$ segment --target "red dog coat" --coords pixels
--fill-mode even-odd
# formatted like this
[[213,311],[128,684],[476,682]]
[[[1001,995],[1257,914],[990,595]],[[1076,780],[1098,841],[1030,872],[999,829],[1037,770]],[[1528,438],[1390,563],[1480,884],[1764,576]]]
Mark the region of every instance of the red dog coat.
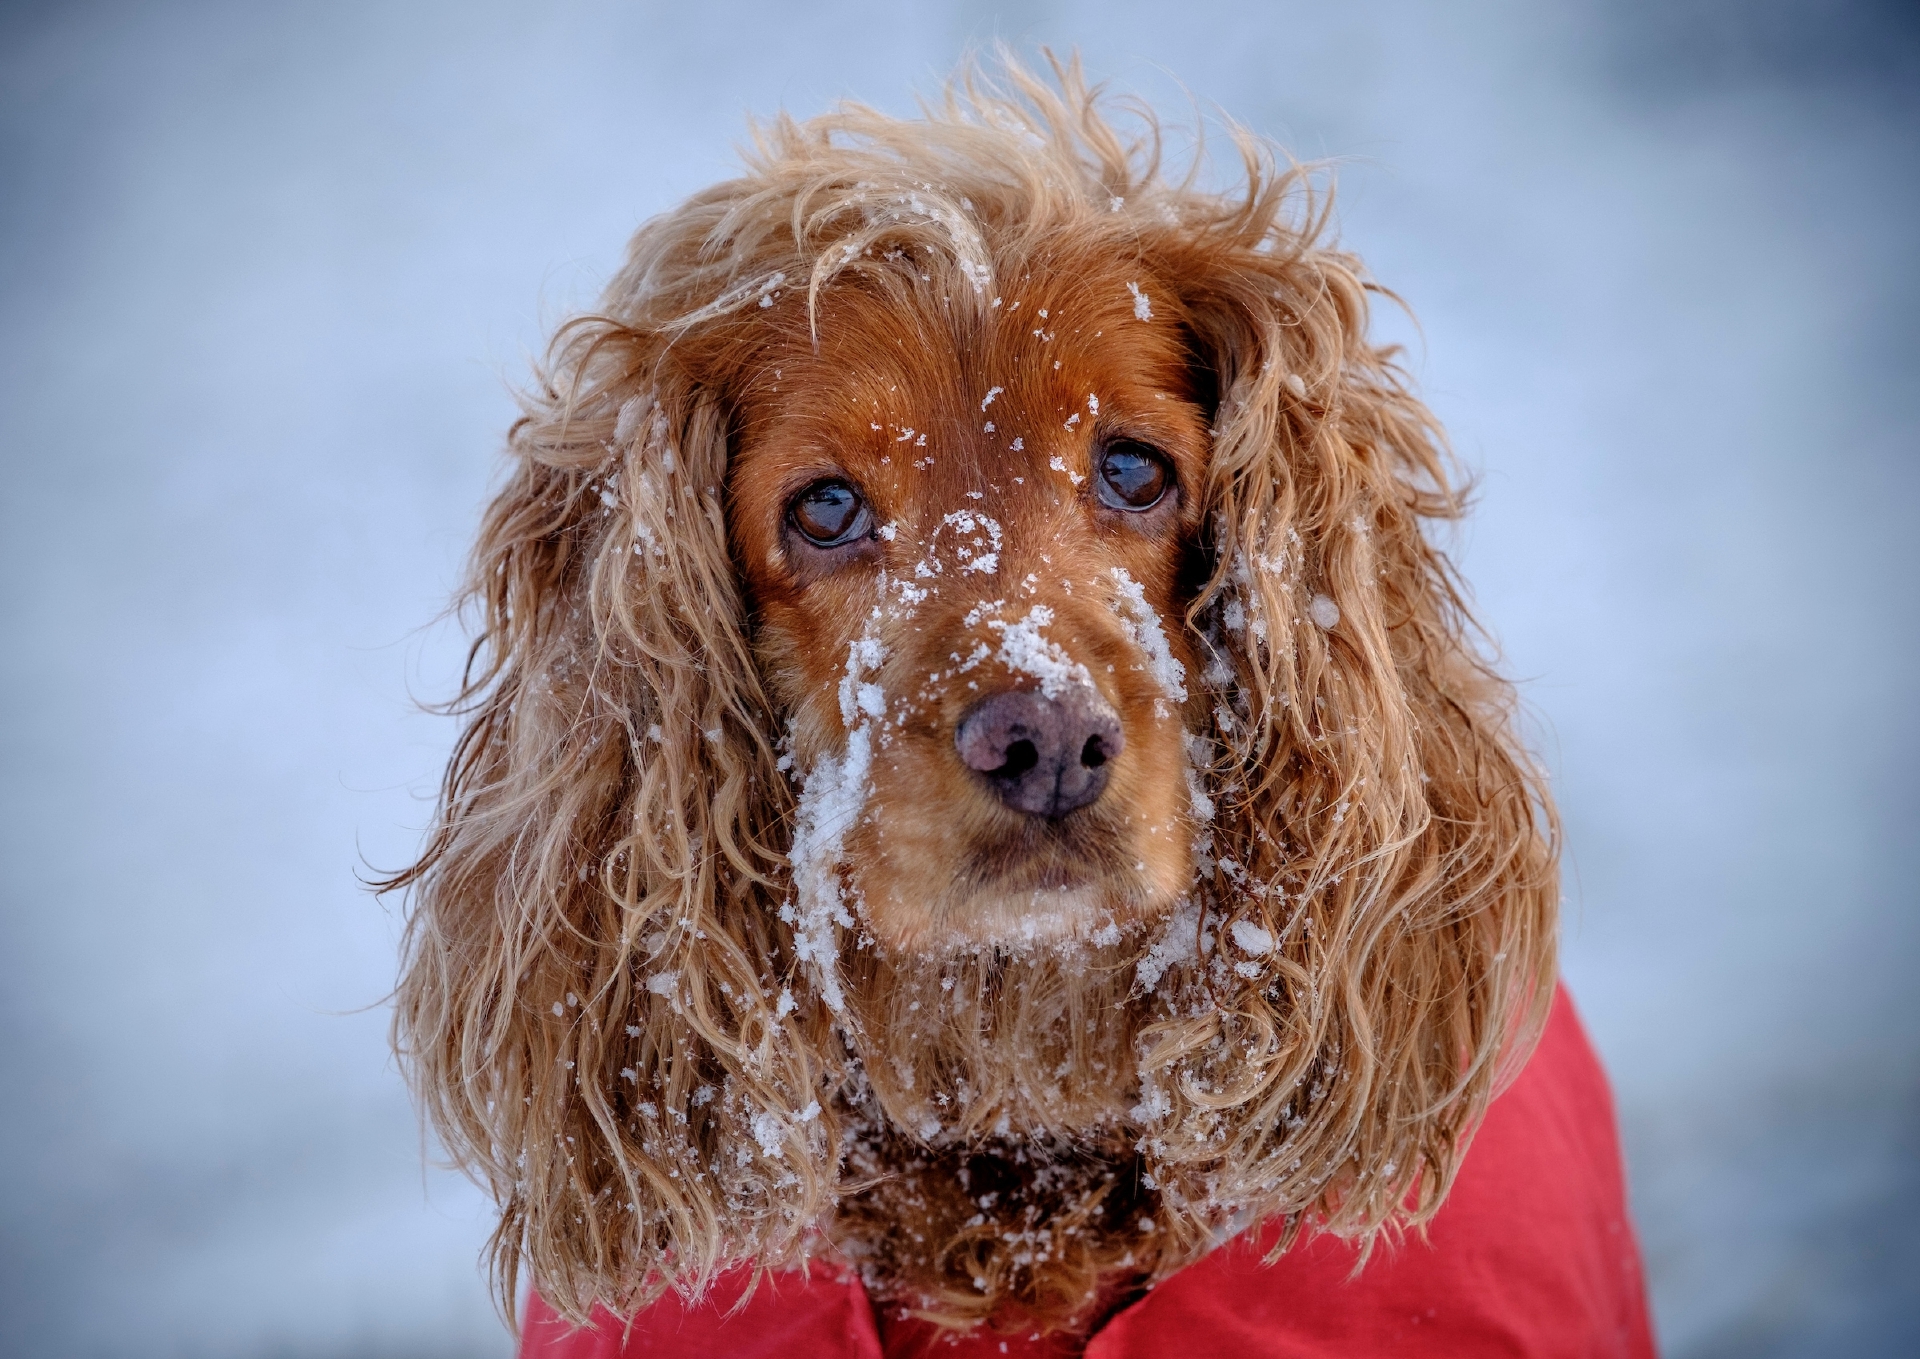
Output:
[[1136,1359],[1170,1355],[1212,1359],[1485,1359],[1489,1356],[1649,1359],[1654,1355],[1637,1246],[1629,1221],[1610,1088],[1564,988],[1557,994],[1542,1041],[1519,1079],[1491,1105],[1451,1192],[1426,1234],[1380,1247],[1356,1277],[1353,1248],[1327,1236],[1304,1241],[1271,1266],[1261,1264],[1263,1232],[1250,1233],[1177,1273],[1112,1318],[1085,1343],[979,1333],[947,1345],[924,1322],[878,1319],[859,1280],[822,1270],[768,1277],[738,1314],[727,1315],[748,1278],[744,1269],[723,1277],[696,1307],[669,1294],[637,1317],[630,1331],[606,1317],[589,1329],[571,1333],[536,1296],[528,1307],[521,1359],[620,1359],[681,1354],[706,1359],[901,1359],[922,1354],[947,1359],[1083,1354],[1088,1359]]

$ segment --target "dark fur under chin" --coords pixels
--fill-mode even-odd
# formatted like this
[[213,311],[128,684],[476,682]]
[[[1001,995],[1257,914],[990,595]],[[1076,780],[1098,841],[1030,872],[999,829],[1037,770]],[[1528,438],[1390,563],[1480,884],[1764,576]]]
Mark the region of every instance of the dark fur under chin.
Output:
[[1158,1221],[1159,1195],[1144,1185],[1141,1159],[1119,1138],[1104,1146],[1050,1145],[1038,1139],[992,1140],[979,1145],[930,1149],[881,1125],[868,1124],[847,1146],[847,1173],[868,1186],[843,1200],[831,1229],[835,1244],[858,1268],[875,1300],[900,1306],[945,1325],[962,1326],[985,1320],[1000,1328],[1086,1329],[1136,1293],[1155,1274],[1164,1234]]
[[938,960],[891,960],[863,953],[853,991],[858,1028],[847,1038],[860,1072],[843,1102],[844,1181],[858,1187],[841,1201],[831,1231],[837,1247],[858,1265],[873,1295],[953,1326],[987,1320],[1010,1327],[1084,1327],[1154,1274],[1169,1238],[1128,1111],[1140,1100],[1136,1039],[1148,1005],[1132,993],[1140,939],[1011,951],[990,948]]

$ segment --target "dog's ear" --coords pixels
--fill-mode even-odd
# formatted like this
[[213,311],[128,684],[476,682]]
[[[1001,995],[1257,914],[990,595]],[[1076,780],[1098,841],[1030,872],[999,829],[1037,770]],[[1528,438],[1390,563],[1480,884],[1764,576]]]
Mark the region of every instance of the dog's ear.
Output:
[[1482,654],[1455,575],[1427,531],[1461,512],[1439,427],[1367,332],[1369,291],[1352,259],[1313,245],[1317,222],[1287,230],[1278,205],[1299,183],[1286,175],[1269,178],[1209,231],[1176,232],[1160,258],[1218,394],[1202,539],[1206,575],[1187,619],[1206,667],[1212,843],[1202,842],[1202,933],[1220,950],[1208,977],[1227,1036],[1193,1031],[1217,1021],[1170,1018],[1151,1034],[1145,1068],[1154,1157],[1194,1185],[1239,1186],[1266,1211],[1303,1213],[1334,1229],[1364,1234],[1437,1208],[1508,1058],[1523,1058],[1551,1000],[1555,970],[1557,825],[1542,779],[1515,735],[1513,693]]
[[469,720],[446,778],[437,824],[421,860],[390,883],[414,891],[395,1035],[427,1112],[447,1149],[485,1180],[504,1210],[492,1248],[497,1282],[510,1309],[523,1258],[544,1298],[576,1322],[598,1301],[627,1314],[665,1285],[696,1288],[730,1260],[782,1258],[829,1203],[833,1130],[815,1102],[824,1076],[814,1055],[830,1049],[812,1006],[792,1004],[775,972],[792,948],[773,912],[790,798],[772,748],[773,715],[755,672],[721,506],[728,450],[722,402],[644,329],[596,318],[566,328],[511,437],[512,475],[487,512],[469,587],[481,624],[464,695]]

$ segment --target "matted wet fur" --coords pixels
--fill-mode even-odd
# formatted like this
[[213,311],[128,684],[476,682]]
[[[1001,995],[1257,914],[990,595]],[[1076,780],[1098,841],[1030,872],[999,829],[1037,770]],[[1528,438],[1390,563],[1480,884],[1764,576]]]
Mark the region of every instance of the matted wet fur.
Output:
[[[561,1315],[630,1314],[670,1287],[694,1294],[729,1264],[852,1260],[873,1292],[953,1325],[1071,1327],[1260,1219],[1367,1239],[1434,1213],[1491,1094],[1543,1021],[1555,966],[1555,824],[1544,785],[1513,735],[1511,690],[1480,657],[1453,574],[1422,526],[1459,514],[1437,426],[1366,331],[1370,287],[1355,260],[1324,243],[1324,197],[1250,135],[1234,133],[1245,181],[1226,194],[1163,178],[1155,123],[1125,142],[1072,64],[1042,82],[1010,62],[994,81],[970,74],[918,120],[856,108],[759,129],[744,173],[643,226],[596,314],[565,326],[510,438],[512,472],[486,514],[469,586],[480,628],[459,709],[469,715],[422,858],[388,883],[413,894],[394,1039],[436,1133],[501,1204],[492,1262],[509,1310],[522,1268]],[[1065,676],[1115,710],[1126,742],[1100,803],[1045,826],[1005,810],[953,753],[953,721],[981,690]],[[821,470],[858,481],[881,517],[850,554],[817,558],[793,540],[786,499]],[[1089,497],[1090,459],[1115,437],[1153,440],[1178,484],[1160,519],[1115,519]]]

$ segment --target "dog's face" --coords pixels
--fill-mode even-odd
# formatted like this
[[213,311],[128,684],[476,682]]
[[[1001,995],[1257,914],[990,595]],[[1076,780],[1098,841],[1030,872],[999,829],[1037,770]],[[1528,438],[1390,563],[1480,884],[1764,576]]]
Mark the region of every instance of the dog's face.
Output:
[[1189,884],[1195,823],[1189,803],[1182,710],[1199,677],[1183,619],[1193,582],[1184,578],[1208,454],[1209,394],[1162,289],[1104,253],[1007,286],[998,306],[955,308],[900,262],[900,287],[843,287],[821,302],[817,346],[805,327],[767,318],[768,339],[736,414],[727,514],[757,623],[762,667],[792,720],[792,757],[802,777],[843,762],[859,740],[868,784],[826,815],[858,816],[839,841],[847,891],[881,948],[918,952],[1091,937],[1163,912]]

